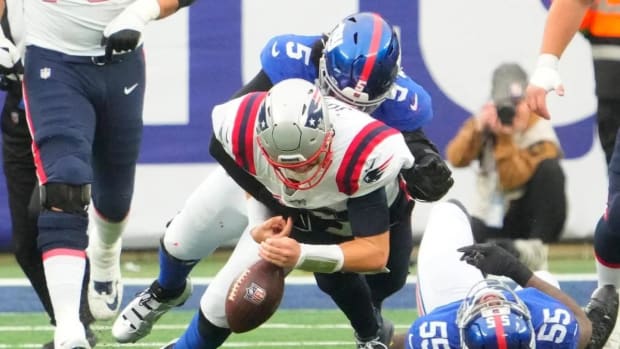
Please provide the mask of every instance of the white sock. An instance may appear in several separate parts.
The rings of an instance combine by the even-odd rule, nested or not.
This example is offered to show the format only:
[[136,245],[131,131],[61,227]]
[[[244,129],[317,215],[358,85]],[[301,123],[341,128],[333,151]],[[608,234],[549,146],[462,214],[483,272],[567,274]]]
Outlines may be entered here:
[[596,268],[598,279],[598,286],[601,287],[609,284],[613,285],[618,289],[620,289],[620,269],[616,268],[611,268],[606,266],[602,264],[596,259]]
[[85,272],[85,252],[80,250],[64,249],[59,248],[48,251],[43,254],[43,263],[45,275],[51,301],[53,306],[57,328],[62,331],[76,331],[82,328],[79,315],[82,284]]
[[97,248],[108,249],[114,248],[120,239],[122,233],[128,221],[128,217],[125,217],[121,222],[112,222],[103,217],[94,209],[93,212],[90,216],[90,222],[94,225],[88,235],[93,235],[89,242],[90,243],[97,243]]

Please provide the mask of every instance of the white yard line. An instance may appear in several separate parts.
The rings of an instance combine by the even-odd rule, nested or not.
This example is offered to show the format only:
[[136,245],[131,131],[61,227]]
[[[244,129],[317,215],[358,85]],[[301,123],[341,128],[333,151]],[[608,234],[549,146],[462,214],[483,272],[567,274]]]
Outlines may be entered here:
[[[596,281],[596,274],[592,273],[583,273],[581,274],[556,274],[554,275],[558,281]],[[27,278],[0,278],[0,287],[7,286],[31,286]],[[286,278],[286,284],[296,285],[315,284],[314,276],[294,276]],[[130,286],[137,285],[150,285],[154,279],[152,278],[123,278],[123,283]],[[192,283],[195,285],[207,285],[214,279],[210,277],[192,277]],[[407,280],[407,284],[415,284],[416,278],[415,276],[409,276]]]

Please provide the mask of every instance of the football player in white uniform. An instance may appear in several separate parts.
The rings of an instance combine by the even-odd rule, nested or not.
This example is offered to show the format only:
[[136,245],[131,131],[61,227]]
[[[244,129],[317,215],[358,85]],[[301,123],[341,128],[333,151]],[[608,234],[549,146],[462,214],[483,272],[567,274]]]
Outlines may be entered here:
[[[418,199],[433,201],[438,199],[453,185],[450,173],[434,146],[423,134],[421,127],[430,121],[433,115],[430,96],[425,90],[402,72],[399,65],[400,55],[399,42],[391,26],[376,13],[359,13],[348,16],[327,35],[304,36],[296,35],[276,36],[266,44],[261,55],[262,69],[253,79],[236,93],[235,97],[256,91],[266,91],[279,81],[288,78],[302,78],[311,82],[317,81],[323,91],[358,108],[364,108],[376,119],[401,131],[416,162],[412,168],[403,171],[411,194]],[[171,307],[183,303],[192,289],[187,277],[194,265],[224,243],[238,238],[247,225],[245,205],[239,205],[244,199],[246,191],[263,203],[275,202],[273,195],[245,171],[236,171],[237,165],[216,140],[212,144],[212,155],[223,165],[213,171],[190,196],[184,206],[167,227],[160,246],[160,270],[157,280],[123,309],[113,332],[120,342],[134,342],[147,334],[155,321]],[[306,60],[285,47],[300,47],[311,56]],[[156,308],[144,306],[145,299],[154,299],[159,303]],[[283,54],[273,55],[275,41]],[[125,327],[127,318],[136,319],[131,327]],[[136,312],[144,315],[141,320],[131,316]],[[241,190],[235,182],[243,183]]]
[[[32,146],[41,193],[41,209],[38,219],[38,246],[42,254],[44,272],[56,321],[55,348],[90,348],[78,315],[80,296],[86,265],[86,248],[88,244],[91,263],[90,305],[94,316],[101,319],[113,317],[118,310],[122,296],[119,261],[121,246],[120,237],[126,222],[133,191],[135,170],[142,134],[142,117],[145,83],[145,61],[142,49],[142,32],[148,22],[171,15],[180,7],[189,5],[193,0],[67,0],[53,1],[23,0],[25,30],[24,83],[23,88],[29,127],[33,140]],[[92,220],[95,228],[89,239],[86,232],[89,222],[87,211],[91,198],[96,212]]]
[[[261,223],[274,216],[274,212],[254,199],[248,201],[249,228],[245,231],[226,265],[219,272],[201,299],[201,309],[179,341],[168,347],[181,348],[215,348],[220,346],[230,333],[224,310],[226,293],[234,277],[261,257],[288,269],[296,268],[314,272],[317,283],[324,292],[328,293],[349,319],[354,329],[359,348],[387,348],[393,332],[393,325],[381,316],[381,302],[402,287],[407,278],[409,258],[413,244],[410,224],[411,200],[401,186],[399,171],[413,165],[413,159],[400,132],[331,97],[323,97],[315,85],[300,79],[289,79],[277,84],[268,92],[252,93],[215,107],[212,114],[215,136],[238,166],[251,174],[284,206],[295,213],[292,234],[275,237]],[[128,318],[123,320],[128,325],[136,320]],[[136,317],[144,314],[127,314]]]

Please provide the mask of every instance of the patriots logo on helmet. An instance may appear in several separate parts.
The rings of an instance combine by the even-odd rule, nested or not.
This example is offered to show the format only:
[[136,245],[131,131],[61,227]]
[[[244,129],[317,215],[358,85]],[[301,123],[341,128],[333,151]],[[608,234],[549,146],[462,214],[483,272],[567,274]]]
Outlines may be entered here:
[[363,180],[367,183],[373,183],[379,180],[383,174],[385,170],[389,165],[389,164],[392,159],[392,155],[391,157],[386,160],[386,161],[376,168],[372,168],[374,165],[374,160],[370,167],[372,167],[368,170],[367,170]]
[[310,103],[308,106],[308,115],[306,120],[305,127],[316,129],[322,127],[323,127],[323,120],[322,97],[319,90],[315,90],[315,91]]
[[265,300],[266,296],[266,290],[262,287],[259,285],[255,283],[251,283],[251,285],[250,286],[246,288],[246,293],[245,291],[244,299],[245,299],[255,304],[260,304]]
[[264,104],[262,104],[259,110],[256,127],[258,132],[261,132],[268,128],[268,125],[266,119],[266,108]]

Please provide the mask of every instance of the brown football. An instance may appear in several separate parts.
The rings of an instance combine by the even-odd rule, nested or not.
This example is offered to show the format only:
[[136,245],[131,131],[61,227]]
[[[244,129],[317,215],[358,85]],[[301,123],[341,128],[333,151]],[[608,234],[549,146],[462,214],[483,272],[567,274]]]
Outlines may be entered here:
[[243,271],[234,281],[229,288],[226,300],[225,307],[226,314],[229,326],[232,332],[241,333],[249,331],[259,326],[268,320],[274,313],[278,307],[282,298],[284,290],[284,279],[285,277],[283,268],[262,259]]

